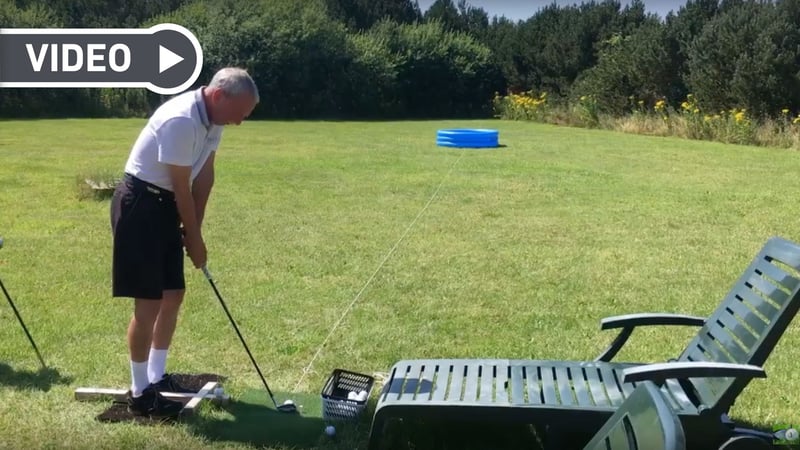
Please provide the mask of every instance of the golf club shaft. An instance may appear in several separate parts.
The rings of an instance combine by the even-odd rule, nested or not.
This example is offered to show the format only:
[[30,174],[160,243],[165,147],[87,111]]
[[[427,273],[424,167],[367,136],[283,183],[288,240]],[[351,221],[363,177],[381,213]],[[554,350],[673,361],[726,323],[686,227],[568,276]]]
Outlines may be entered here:
[[267,391],[276,408],[278,408],[278,405],[260,369],[248,347],[233,318],[230,313],[210,274],[204,266],[203,270],[205,275],[212,287],[230,322],[237,334],[250,359]]
[[43,369],[47,367],[34,341],[22,319],[13,302],[11,298],[3,284],[0,279],[0,288],[3,292],[16,316],[23,329],[35,352]]

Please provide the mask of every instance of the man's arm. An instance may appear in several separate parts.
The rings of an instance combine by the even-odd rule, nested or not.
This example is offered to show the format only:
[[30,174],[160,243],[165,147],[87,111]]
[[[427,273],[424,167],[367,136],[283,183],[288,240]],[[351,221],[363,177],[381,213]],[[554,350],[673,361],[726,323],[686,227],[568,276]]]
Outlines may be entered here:
[[191,191],[191,175],[192,153],[196,138],[194,122],[190,118],[182,117],[175,117],[166,121],[162,126],[159,138],[158,160],[167,166],[178,211],[184,230],[184,244],[189,257],[198,269],[206,264],[206,250],[201,233],[194,200]]
[[168,164],[168,166],[178,211],[183,225],[185,236],[184,241],[189,256],[197,269],[206,265],[206,251],[197,217],[196,208],[190,187],[191,167]]
[[207,204],[214,182],[214,164],[215,152],[212,151],[201,169],[192,186],[192,196],[194,200],[194,204],[197,223],[201,229]]

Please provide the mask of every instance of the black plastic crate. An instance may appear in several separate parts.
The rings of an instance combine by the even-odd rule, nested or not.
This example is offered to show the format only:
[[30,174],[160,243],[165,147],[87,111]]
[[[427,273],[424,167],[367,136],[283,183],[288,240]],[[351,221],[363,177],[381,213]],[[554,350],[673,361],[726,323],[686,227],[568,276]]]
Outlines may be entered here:
[[[345,420],[354,419],[358,417],[365,407],[371,393],[374,383],[374,378],[364,374],[349,371],[342,369],[335,369],[327,380],[321,393],[322,399],[323,409],[322,413],[325,420]],[[359,392],[362,391],[367,391],[367,398],[363,401],[348,399],[349,392]]]

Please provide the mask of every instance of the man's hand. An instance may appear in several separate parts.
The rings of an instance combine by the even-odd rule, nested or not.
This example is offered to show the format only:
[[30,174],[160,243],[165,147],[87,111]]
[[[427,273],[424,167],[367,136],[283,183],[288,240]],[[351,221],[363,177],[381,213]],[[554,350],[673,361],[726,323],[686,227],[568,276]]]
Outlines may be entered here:
[[187,254],[196,268],[201,268],[205,266],[207,262],[207,250],[202,235],[198,233],[199,234],[188,235],[184,234],[183,242],[187,252]]

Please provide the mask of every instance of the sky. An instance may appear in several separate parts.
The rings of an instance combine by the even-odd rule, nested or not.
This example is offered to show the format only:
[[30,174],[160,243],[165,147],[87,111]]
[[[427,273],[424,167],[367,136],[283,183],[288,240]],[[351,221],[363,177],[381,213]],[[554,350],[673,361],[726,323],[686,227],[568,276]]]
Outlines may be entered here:
[[[479,7],[488,13],[490,18],[495,15],[499,16],[503,15],[513,21],[524,20],[532,16],[540,9],[555,2],[559,6],[568,6],[582,3],[582,0],[467,0],[468,4],[474,7]],[[685,4],[685,0],[643,0],[648,11],[657,14],[663,19],[670,10],[676,11]],[[434,0],[417,0],[421,10],[424,13],[433,4]],[[627,2],[626,0],[619,1],[624,7]],[[453,2],[457,5],[457,0]]]

